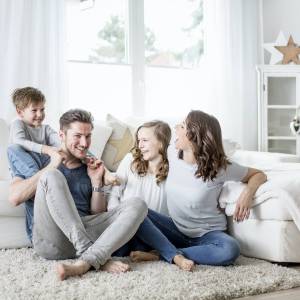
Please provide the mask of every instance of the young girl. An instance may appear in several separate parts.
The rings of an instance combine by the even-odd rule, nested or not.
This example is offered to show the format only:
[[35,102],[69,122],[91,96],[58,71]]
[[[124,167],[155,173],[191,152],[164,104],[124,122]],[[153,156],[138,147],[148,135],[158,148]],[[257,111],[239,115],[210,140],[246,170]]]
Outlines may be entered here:
[[108,204],[108,210],[110,210],[118,205],[122,202],[133,197],[140,197],[146,202],[149,208],[161,213],[166,214],[167,212],[165,192],[165,180],[168,174],[169,166],[167,155],[167,150],[170,142],[171,132],[169,125],[161,121],[151,121],[143,124],[137,129],[135,139],[135,144],[131,152],[124,157],[117,170],[116,175],[121,182],[121,186],[112,188]]
[[[112,210],[122,202],[136,197],[136,201],[143,200],[150,208],[163,213],[167,213],[165,201],[165,180],[168,174],[169,166],[167,155],[167,149],[169,145],[171,136],[171,131],[169,125],[161,121],[154,121],[145,123],[138,128],[136,133],[135,144],[130,154],[125,157],[119,166],[117,172],[117,176],[122,183],[120,186],[113,187],[108,202],[108,210]],[[173,262],[184,270],[190,271],[195,263],[185,258],[180,251],[175,248],[152,223],[147,217],[131,241],[116,252],[114,256],[124,256],[129,254],[134,261],[151,259],[159,259],[156,255],[145,253],[146,256],[139,252],[134,250],[140,250],[153,249],[157,250],[162,258],[169,262]]]
[[198,264],[217,265],[231,265],[239,255],[240,251],[238,242],[233,238],[225,233],[227,227],[225,214],[219,209],[218,201],[224,181],[241,181],[248,184],[238,199],[234,216],[235,221],[242,221],[248,218],[253,197],[258,187],[266,181],[266,175],[260,170],[244,167],[229,161],[224,152],[220,125],[216,118],[201,111],[191,111],[182,124],[176,126],[176,135],[175,146],[178,152],[170,150],[168,156],[170,166],[166,186],[167,204],[170,217],[149,210],[148,217],[173,244],[182,251],[185,256]]

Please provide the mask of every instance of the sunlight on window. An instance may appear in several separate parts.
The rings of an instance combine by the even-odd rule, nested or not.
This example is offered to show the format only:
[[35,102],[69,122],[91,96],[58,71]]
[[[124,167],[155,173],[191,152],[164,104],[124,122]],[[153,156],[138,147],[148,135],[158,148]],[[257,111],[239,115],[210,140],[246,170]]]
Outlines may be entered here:
[[68,1],[67,13],[68,43],[68,60],[75,60],[95,62],[118,63],[126,63],[125,42],[125,30],[126,0],[116,0],[112,1],[106,0],[95,0],[94,5],[87,9],[82,9],[80,2]]
[[202,0],[175,0],[171,1],[153,0],[145,0],[145,56],[146,60],[149,65],[164,66],[187,67],[194,67],[198,66],[203,52],[203,5]]
[[181,116],[192,109],[199,109],[206,110],[205,104],[206,96],[206,86],[202,83],[206,81],[203,77],[203,73],[198,70],[187,70],[167,68],[147,68],[146,77],[146,115],[150,117],[155,116],[164,116],[168,117],[177,116]]
[[[203,0],[144,0],[144,5],[139,6],[137,1],[128,11],[128,0],[96,0],[83,10],[80,1],[67,0],[67,27],[69,82],[69,92],[68,103],[69,107],[80,107],[90,110],[97,119],[104,119],[107,113],[112,113],[120,117],[125,117],[134,114],[151,118],[157,116],[166,117],[179,116],[185,111],[192,109],[203,109],[205,94],[205,90],[202,64],[203,50]],[[137,24],[145,29],[145,39],[134,30],[126,27],[130,24],[135,24],[138,14],[142,12],[144,6],[144,24]],[[127,40],[126,32],[130,33],[136,51],[131,51],[132,57],[132,64],[128,63],[126,50]],[[145,53],[141,52],[144,47],[138,47],[144,43]]]
[[132,111],[131,102],[131,69],[129,66],[115,65],[106,65],[86,63],[81,63],[69,62],[69,100],[69,108],[75,108],[73,107],[83,108],[91,111],[95,119],[105,119],[106,113],[112,113],[119,117],[124,117],[130,115]]

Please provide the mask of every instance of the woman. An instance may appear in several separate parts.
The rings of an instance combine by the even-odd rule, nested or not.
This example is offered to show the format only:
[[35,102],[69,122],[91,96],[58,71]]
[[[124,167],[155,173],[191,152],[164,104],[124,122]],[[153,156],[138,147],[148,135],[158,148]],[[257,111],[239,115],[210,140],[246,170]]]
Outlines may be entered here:
[[184,122],[176,127],[176,135],[175,146],[177,153],[171,149],[168,154],[170,167],[166,184],[167,204],[170,217],[158,213],[149,209],[148,217],[173,244],[182,251],[185,256],[198,264],[217,265],[225,266],[233,263],[240,253],[239,243],[225,232],[227,227],[225,214],[219,208],[218,201],[224,181],[241,181],[248,184],[237,201],[234,217],[235,221],[242,221],[248,218],[253,197],[258,187],[266,181],[266,175],[260,170],[244,167],[229,161],[224,152],[220,125],[216,118],[201,111],[190,111]]
[[[167,156],[167,150],[171,136],[171,131],[169,125],[161,121],[153,121],[141,125],[137,130],[135,138],[135,144],[130,154],[125,157],[118,168],[116,175],[121,182],[121,186],[116,186],[112,188],[108,203],[108,210],[112,210],[122,202],[127,200],[136,198],[136,201],[144,200],[150,208],[163,213],[167,213],[165,202],[165,180],[167,176],[169,167]],[[135,236],[130,242],[114,253],[114,256],[125,256],[129,254],[134,261],[151,259],[158,259],[157,255],[145,254],[148,256],[140,256],[140,252],[131,250],[146,250],[155,249],[163,259],[171,263],[173,262],[183,270],[190,271],[194,265],[193,261],[187,259],[182,255],[181,251],[175,248],[168,240],[153,224],[147,217],[139,228]]]

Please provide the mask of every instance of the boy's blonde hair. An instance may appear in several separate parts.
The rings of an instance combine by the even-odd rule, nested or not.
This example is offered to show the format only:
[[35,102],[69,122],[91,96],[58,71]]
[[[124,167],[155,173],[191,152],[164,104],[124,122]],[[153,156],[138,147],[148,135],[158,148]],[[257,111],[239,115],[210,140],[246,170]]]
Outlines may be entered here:
[[15,89],[12,95],[13,104],[15,105],[16,109],[23,110],[31,104],[36,104],[45,103],[46,101],[44,94],[39,90],[35,88],[31,87],[23,87],[25,88],[21,88]]

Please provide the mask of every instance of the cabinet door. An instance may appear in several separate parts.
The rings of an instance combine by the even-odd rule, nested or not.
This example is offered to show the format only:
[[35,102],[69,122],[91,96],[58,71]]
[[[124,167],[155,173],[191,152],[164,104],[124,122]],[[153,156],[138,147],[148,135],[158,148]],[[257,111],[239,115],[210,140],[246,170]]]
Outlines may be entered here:
[[264,90],[264,105],[265,109],[264,112],[265,124],[264,128],[265,132],[265,150],[271,152],[277,152],[295,154],[297,153],[297,143],[296,136],[290,131],[290,123],[293,119],[295,115],[298,103],[297,98],[297,74],[271,73],[264,73],[264,82],[263,86]]

